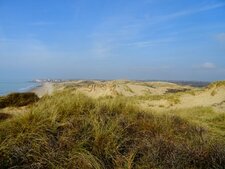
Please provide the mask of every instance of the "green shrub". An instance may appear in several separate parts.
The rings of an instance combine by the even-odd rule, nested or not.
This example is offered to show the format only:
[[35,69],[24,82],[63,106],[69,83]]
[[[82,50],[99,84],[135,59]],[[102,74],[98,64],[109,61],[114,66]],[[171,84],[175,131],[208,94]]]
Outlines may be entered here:
[[6,96],[1,97],[0,100],[0,108],[11,107],[19,107],[24,106],[37,102],[39,100],[38,96],[34,93],[13,93],[11,94],[10,94]]

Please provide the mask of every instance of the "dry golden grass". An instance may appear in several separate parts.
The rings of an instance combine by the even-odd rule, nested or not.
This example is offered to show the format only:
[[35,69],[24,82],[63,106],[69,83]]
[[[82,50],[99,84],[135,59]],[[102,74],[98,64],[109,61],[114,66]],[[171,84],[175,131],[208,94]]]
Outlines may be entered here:
[[110,97],[102,97],[98,99],[93,99],[78,93],[64,92],[44,97],[32,107],[30,111],[19,116],[15,116],[0,123],[0,164],[1,168],[34,168],[87,169],[147,169],[154,168],[158,169],[165,168],[195,169],[200,168],[223,168],[225,165],[225,144],[216,140],[202,127],[198,124],[194,124],[176,115],[157,115],[150,112],[146,112],[135,106],[135,101],[126,97],[120,96],[114,98]]

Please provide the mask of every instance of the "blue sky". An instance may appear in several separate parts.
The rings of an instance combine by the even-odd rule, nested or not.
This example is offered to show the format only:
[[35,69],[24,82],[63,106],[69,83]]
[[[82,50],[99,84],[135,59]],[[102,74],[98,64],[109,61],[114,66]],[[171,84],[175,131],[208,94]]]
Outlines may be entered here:
[[225,0],[219,0],[103,0],[40,0],[36,1],[28,0],[0,0],[0,79],[24,79],[47,78],[54,78],[103,79],[152,79],[156,80],[160,79],[169,80],[204,80],[204,81],[225,79]]

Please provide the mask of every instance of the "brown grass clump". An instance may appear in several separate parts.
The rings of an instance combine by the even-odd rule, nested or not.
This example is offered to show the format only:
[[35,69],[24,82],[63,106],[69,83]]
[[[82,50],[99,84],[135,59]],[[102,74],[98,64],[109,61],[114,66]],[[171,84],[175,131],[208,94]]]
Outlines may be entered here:
[[185,89],[166,89],[168,90],[164,93],[182,93],[190,91],[192,89],[187,89],[183,88]]
[[38,96],[34,93],[13,93],[11,94],[10,94],[6,96],[1,97],[0,100],[0,108],[11,107],[19,107],[24,106],[37,102],[39,100]]
[[214,89],[211,93],[211,96],[215,96],[217,93]]
[[0,124],[0,164],[1,168],[31,168],[88,169],[147,169],[154,168],[159,169],[176,168],[185,169],[192,168],[223,168],[225,165],[225,146],[221,143],[211,140],[204,129],[176,116],[159,115],[157,116],[150,113],[141,111],[130,101],[123,97],[109,98],[102,98],[95,100],[80,94],[72,94],[63,92],[51,96],[47,96],[42,99],[32,108],[30,112],[13,118]]
[[3,121],[8,119],[12,117],[12,115],[5,113],[1,113],[0,111],[0,121]]

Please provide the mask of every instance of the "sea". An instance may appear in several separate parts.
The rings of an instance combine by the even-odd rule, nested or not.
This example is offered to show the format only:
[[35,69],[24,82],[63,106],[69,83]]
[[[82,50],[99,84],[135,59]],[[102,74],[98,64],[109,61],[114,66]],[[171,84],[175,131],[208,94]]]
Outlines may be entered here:
[[29,81],[1,81],[0,79],[0,96],[10,94],[8,93],[17,92],[24,92],[29,91],[36,87],[40,85],[40,84],[35,82]]

